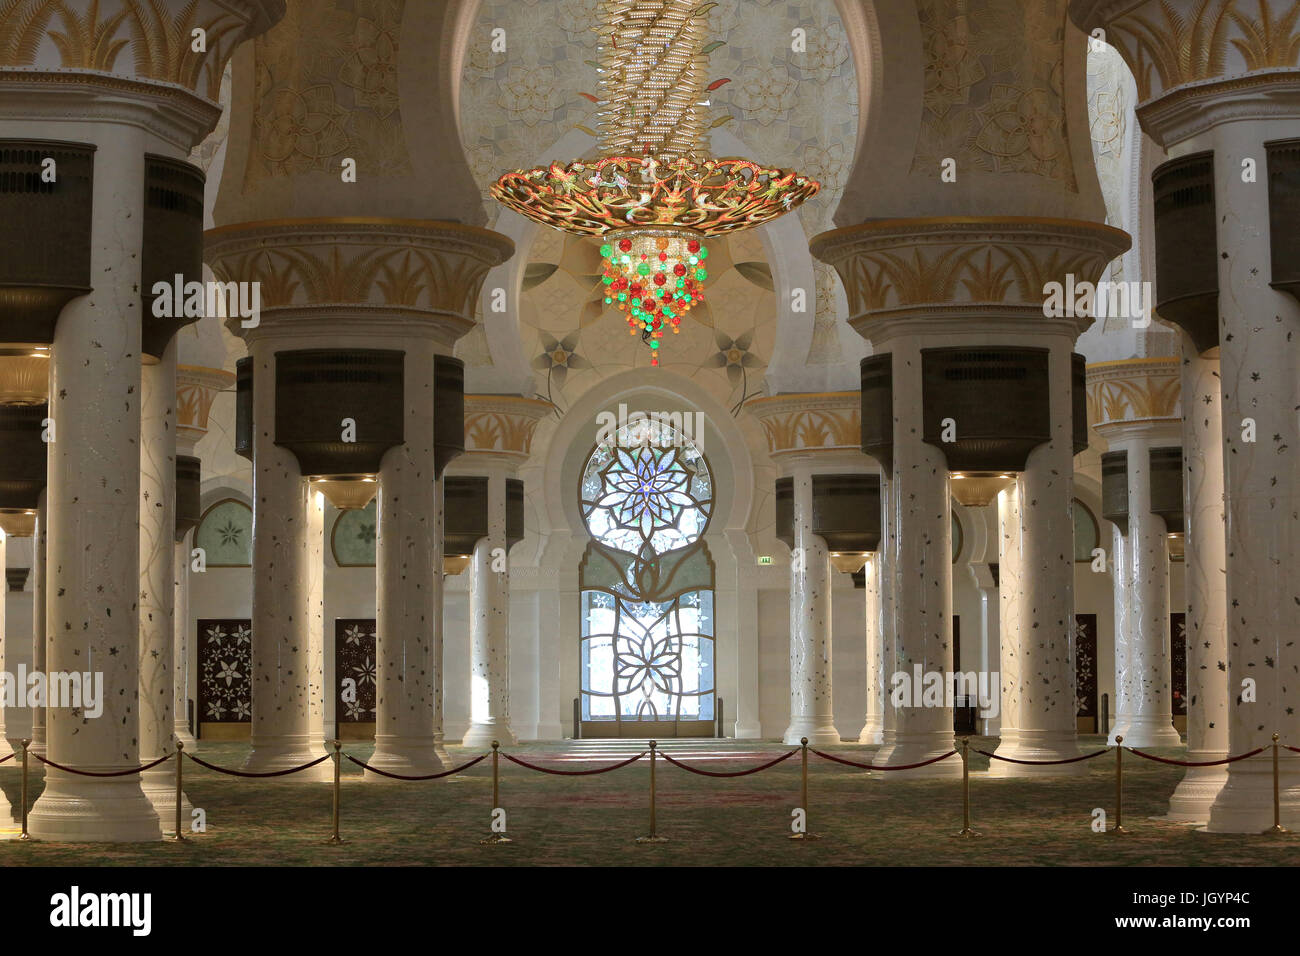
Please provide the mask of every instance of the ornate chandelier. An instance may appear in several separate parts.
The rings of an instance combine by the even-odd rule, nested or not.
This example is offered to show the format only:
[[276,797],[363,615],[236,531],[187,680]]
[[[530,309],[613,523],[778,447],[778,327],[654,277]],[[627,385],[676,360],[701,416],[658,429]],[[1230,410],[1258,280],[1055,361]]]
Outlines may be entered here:
[[708,10],[717,4],[688,0],[601,0],[600,57],[601,157],[506,173],[490,189],[495,200],[536,222],[573,235],[603,238],[605,302],[626,313],[630,334],[639,334],[651,349],[651,365],[658,366],[658,348],[665,329],[679,332],[682,316],[702,301],[708,251],[704,240],[764,224],[788,212],[819,192],[820,183],[792,171],[763,167],[743,159],[714,159],[701,152],[704,61],[711,47],[703,45]]

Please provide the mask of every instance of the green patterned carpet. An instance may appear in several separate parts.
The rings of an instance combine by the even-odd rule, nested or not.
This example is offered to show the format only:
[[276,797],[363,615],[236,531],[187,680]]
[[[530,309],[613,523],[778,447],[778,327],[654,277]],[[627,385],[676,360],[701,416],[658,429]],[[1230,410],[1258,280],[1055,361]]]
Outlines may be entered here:
[[[658,824],[668,843],[649,846],[634,843],[648,828],[646,762],[613,773],[579,778],[543,775],[502,762],[501,803],[507,810],[511,845],[486,846],[491,798],[490,761],[449,780],[419,783],[370,783],[345,760],[342,790],[342,846],[324,846],[330,827],[331,785],[223,777],[186,763],[186,791],[193,804],[206,810],[208,830],[185,844],[74,845],[0,842],[0,865],[576,865],[1294,865],[1300,857],[1300,837],[1213,835],[1157,820],[1183,770],[1125,756],[1125,837],[1091,831],[1093,808],[1104,807],[1113,825],[1114,758],[1108,754],[1088,763],[1088,774],[1054,781],[972,779],[973,824],[983,837],[969,841],[952,837],[961,824],[961,781],[907,781],[907,773],[873,775],[811,757],[810,823],[819,841],[790,841],[790,812],[799,798],[799,764],[797,756],[761,774],[737,779],[707,779],[659,763]],[[698,749],[739,753],[736,763],[709,761],[707,769],[739,769],[783,752],[779,744],[702,742]],[[222,766],[239,767],[247,748],[240,743],[203,746],[200,756]],[[553,763],[565,744],[515,746],[511,751],[538,763]],[[20,776],[12,761],[0,767],[0,786],[16,808],[20,797]],[[839,756],[866,762],[870,749],[846,745],[831,749]],[[353,742],[346,750],[364,760],[372,746]],[[972,757],[972,770],[984,770],[988,759]],[[1081,749],[1097,749],[1102,739],[1088,738]],[[456,763],[473,755],[452,747]]]

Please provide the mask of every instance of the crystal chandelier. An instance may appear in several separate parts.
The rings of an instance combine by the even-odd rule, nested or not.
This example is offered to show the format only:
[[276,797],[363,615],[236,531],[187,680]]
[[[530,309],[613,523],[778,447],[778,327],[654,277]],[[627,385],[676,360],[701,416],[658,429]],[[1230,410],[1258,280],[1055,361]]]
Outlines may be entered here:
[[820,184],[793,171],[763,167],[743,159],[713,159],[700,150],[704,85],[702,70],[709,51],[704,36],[710,4],[692,0],[602,0],[599,32],[601,157],[506,173],[490,189],[494,199],[536,222],[573,235],[602,238],[605,302],[626,314],[630,334],[639,335],[651,348],[651,365],[657,366],[660,341],[665,331],[679,332],[682,316],[702,301],[708,251],[704,240],[764,224],[790,211],[818,192]]

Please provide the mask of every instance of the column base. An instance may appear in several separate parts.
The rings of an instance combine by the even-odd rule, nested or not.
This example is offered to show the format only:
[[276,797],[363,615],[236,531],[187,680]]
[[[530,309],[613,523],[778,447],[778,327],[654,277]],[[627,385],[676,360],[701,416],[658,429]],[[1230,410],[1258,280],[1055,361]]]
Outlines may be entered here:
[[0,827],[21,826],[21,812],[19,808],[15,808],[9,801],[6,795],[0,790]]
[[[287,770],[304,765],[323,755],[324,749],[322,743],[310,739],[305,735],[253,736],[251,743],[252,749],[247,758],[242,769],[248,772],[264,773]],[[314,767],[276,779],[291,780],[301,782],[332,782],[333,770],[328,760]]]
[[734,727],[734,739],[762,739],[762,734],[761,725],[757,723],[742,723],[738,721]]
[[[436,752],[433,737],[428,735],[411,736],[376,734],[374,751],[367,763],[376,768],[392,773],[414,776],[437,773],[449,768],[450,764]],[[369,782],[400,782],[366,770],[363,778]]]
[[183,743],[185,751],[190,752],[197,752],[198,748],[198,741],[189,730],[188,722],[177,722],[173,728],[173,734],[175,738]]
[[[47,767],[45,789],[29,813],[28,830],[34,839],[56,842],[149,842],[163,839],[158,815],[145,795],[138,775],[109,778],[80,777]],[[117,768],[103,767],[90,769],[112,770]]]
[[[31,742],[29,748],[29,752],[33,754],[38,754],[42,756],[47,756],[47,743],[46,728],[44,724],[33,727]],[[35,763],[43,770],[44,765],[36,761]]]
[[1123,745],[1127,747],[1149,748],[1154,747],[1180,747],[1183,743],[1182,737],[1173,726],[1171,716],[1139,715],[1131,715],[1113,729],[1108,739],[1108,744],[1113,746],[1117,735],[1123,737]]
[[435,733],[433,744],[435,753],[444,768],[449,768],[453,766],[450,756],[445,746],[445,733],[440,731]]
[[883,721],[879,716],[868,716],[865,725],[858,738],[858,743],[865,745],[882,745],[884,736]]
[[783,743],[790,745],[799,745],[802,738],[806,737],[810,746],[839,745],[842,741],[840,735],[833,724],[833,718],[829,716],[798,716],[793,718],[783,737]]
[[[1264,753],[1231,766],[1227,780],[1210,809],[1207,831],[1214,833],[1262,833],[1273,826],[1273,782],[1270,752],[1266,749]],[[1292,830],[1300,830],[1300,759],[1283,755],[1279,762],[1279,796],[1281,825]]]
[[550,741],[561,741],[565,739],[563,724],[557,722],[537,723],[531,736],[521,735],[520,740]]
[[[886,733],[884,742],[872,761],[872,765],[877,767],[904,766],[935,758],[955,749],[953,733],[949,731],[930,731],[901,734],[895,731]],[[884,780],[907,780],[945,778],[956,778],[961,776],[961,760],[956,755],[927,766],[909,770],[876,774],[874,778]]]
[[[176,806],[175,771],[173,763],[169,762],[153,770],[144,772],[141,781],[143,791],[158,816],[161,829],[166,834],[174,834]],[[182,790],[182,833],[186,832],[192,816],[193,806]]]
[[472,722],[462,741],[461,746],[466,748],[479,749],[490,748],[493,741],[497,741],[503,746],[514,745],[517,741],[507,721],[499,722]]
[[[1006,730],[994,752],[998,757],[1030,761],[1041,761],[1069,759],[1080,755],[1075,734],[1061,731],[1040,731]],[[991,759],[988,776],[998,778],[1088,775],[1091,762],[1083,761],[1067,764],[1034,765],[1009,763]]]
[[[1216,767],[1188,768],[1170,799],[1167,820],[1174,822],[1205,823],[1209,820],[1211,808],[1227,781],[1229,773],[1227,765]],[[1221,752],[1215,753],[1189,751],[1187,757],[1188,761],[1203,761],[1221,759],[1227,755]],[[1270,804],[1271,800],[1271,785],[1270,781]]]

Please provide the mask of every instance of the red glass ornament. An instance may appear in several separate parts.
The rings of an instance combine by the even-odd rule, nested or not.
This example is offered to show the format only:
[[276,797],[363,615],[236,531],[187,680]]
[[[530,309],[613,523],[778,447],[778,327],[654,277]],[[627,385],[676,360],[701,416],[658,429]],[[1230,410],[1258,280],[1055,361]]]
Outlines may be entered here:
[[679,277],[684,276],[686,273],[687,269],[685,265],[679,262],[674,268],[674,274]]
[[629,252],[632,247],[632,243],[630,239],[625,238],[619,241],[619,249],[624,252]]
[[642,303],[642,307],[645,311],[650,312],[654,311],[657,306],[655,300],[651,297],[646,297]]
[[702,244],[697,240],[690,240],[687,244],[688,250],[693,254],[698,252]]
[[663,286],[666,281],[666,277],[663,273],[659,273],[654,276],[653,282],[658,286]]

